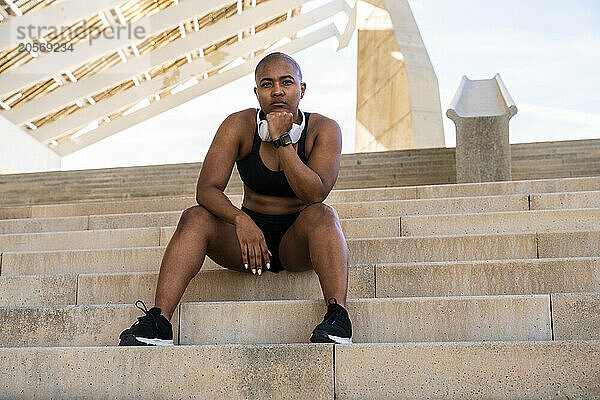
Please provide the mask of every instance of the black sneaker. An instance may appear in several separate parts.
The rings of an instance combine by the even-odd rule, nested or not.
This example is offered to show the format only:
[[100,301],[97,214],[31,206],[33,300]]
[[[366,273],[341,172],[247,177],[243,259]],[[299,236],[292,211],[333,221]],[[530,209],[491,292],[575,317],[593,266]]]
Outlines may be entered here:
[[324,318],[323,322],[318,325],[313,331],[310,341],[314,343],[327,343],[348,344],[352,344],[352,331],[351,322],[349,318],[348,313],[345,308],[337,304],[337,300],[331,297],[328,301],[328,310]]
[[[154,307],[148,310],[143,302],[138,300],[135,304],[140,310],[144,311],[146,315],[141,317],[128,329],[124,330],[119,337],[119,346],[173,346],[173,338],[172,325],[165,317],[161,315],[161,308]],[[143,308],[139,307],[138,303],[142,304]]]

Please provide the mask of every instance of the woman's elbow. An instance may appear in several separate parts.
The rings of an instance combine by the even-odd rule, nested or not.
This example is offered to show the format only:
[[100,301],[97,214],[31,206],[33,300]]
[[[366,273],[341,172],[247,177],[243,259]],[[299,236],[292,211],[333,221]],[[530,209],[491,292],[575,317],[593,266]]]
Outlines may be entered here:
[[208,187],[204,186],[197,186],[196,191],[196,201],[198,205],[203,205],[203,202],[205,198],[205,195],[207,191]]
[[301,201],[302,200],[305,205],[309,205],[317,203],[322,203],[325,199],[327,197],[327,193],[322,193],[318,192],[320,193],[310,193],[305,196],[300,197]]

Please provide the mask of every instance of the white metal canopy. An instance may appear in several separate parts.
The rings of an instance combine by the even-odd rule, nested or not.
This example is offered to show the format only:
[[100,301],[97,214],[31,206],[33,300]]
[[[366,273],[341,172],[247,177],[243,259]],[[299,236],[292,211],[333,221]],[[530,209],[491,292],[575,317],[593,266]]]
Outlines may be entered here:
[[[341,49],[348,44],[356,25],[356,0],[330,0],[311,11],[304,11],[303,6],[312,0],[55,0],[0,0],[0,115],[60,156],[65,156],[252,72],[264,51],[281,51],[292,54],[331,37],[337,37]],[[339,13],[348,15],[347,26],[342,33],[332,24],[309,29]],[[130,37],[137,27],[144,37]],[[282,38],[289,38],[289,43],[274,47]],[[23,32],[32,33],[24,40],[19,38]],[[29,42],[29,47],[23,48],[22,42]],[[62,52],[60,45],[71,49]],[[310,33],[298,35],[303,30]]]

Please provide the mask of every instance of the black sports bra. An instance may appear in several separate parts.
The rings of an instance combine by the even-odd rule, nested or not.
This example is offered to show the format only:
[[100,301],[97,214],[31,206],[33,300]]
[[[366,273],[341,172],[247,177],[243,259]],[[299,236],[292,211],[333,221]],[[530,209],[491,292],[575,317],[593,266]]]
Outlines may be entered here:
[[[252,150],[247,156],[240,160],[236,160],[236,165],[240,176],[243,182],[254,191],[261,194],[280,197],[297,197],[290,186],[283,171],[272,171],[265,165],[260,157],[259,152],[260,146],[262,141],[258,133],[258,125],[254,135]],[[298,142],[298,156],[306,165],[308,161],[305,154],[305,143],[308,124],[310,113],[306,112],[304,114],[306,121],[304,129]]]

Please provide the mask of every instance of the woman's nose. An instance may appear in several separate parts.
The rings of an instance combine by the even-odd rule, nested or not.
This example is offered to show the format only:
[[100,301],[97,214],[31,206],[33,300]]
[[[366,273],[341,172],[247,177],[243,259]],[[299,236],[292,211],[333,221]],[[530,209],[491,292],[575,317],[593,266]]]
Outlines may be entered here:
[[283,87],[280,85],[279,84],[275,84],[273,87],[272,95],[278,95],[283,94]]

